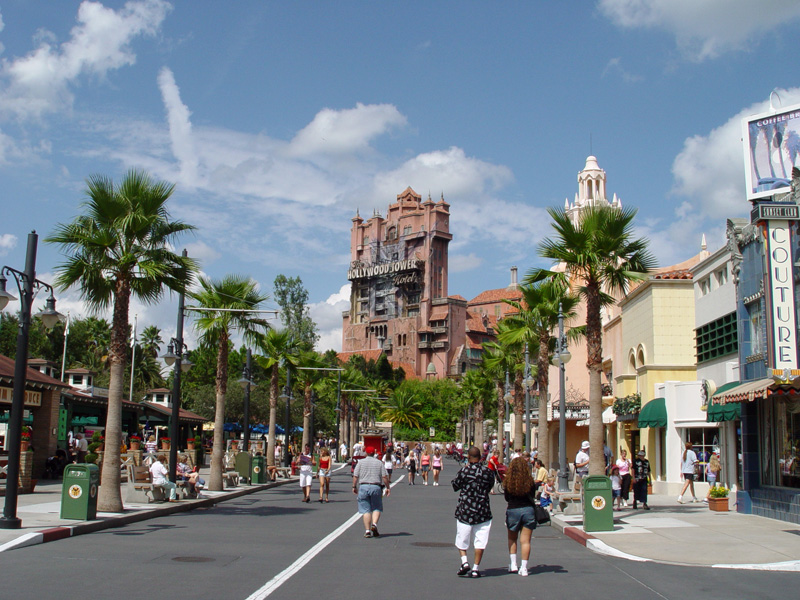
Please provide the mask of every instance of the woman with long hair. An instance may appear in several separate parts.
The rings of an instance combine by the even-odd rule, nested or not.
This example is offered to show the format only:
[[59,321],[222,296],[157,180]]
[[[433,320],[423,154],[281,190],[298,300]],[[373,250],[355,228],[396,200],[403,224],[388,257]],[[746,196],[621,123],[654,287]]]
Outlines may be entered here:
[[443,457],[440,450],[437,445],[431,458],[431,463],[433,471],[433,485],[438,487],[440,474],[443,468]]
[[621,499],[623,508],[628,506],[627,501],[629,497],[629,493],[631,486],[632,479],[631,472],[632,465],[630,461],[627,457],[627,451],[624,449],[620,449],[620,457],[616,462],[616,466],[619,470],[619,474],[621,479]]
[[709,490],[706,496],[703,500],[706,504],[709,500],[711,491],[716,486],[720,473],[722,469],[718,454],[715,451],[710,458],[706,470],[706,476],[709,486]]
[[329,498],[331,470],[331,454],[328,447],[321,448],[318,471],[319,489],[319,502],[329,502]]
[[423,480],[423,485],[428,485],[428,477],[430,469],[431,456],[428,449],[426,444],[422,449],[420,456],[420,460],[421,472]]
[[697,455],[692,449],[692,442],[686,442],[684,451],[682,455],[681,468],[684,480],[684,485],[677,499],[679,503],[684,504],[683,496],[689,486],[691,488],[692,498],[692,502],[698,502],[695,492],[694,486],[695,472],[698,461]]
[[387,447],[386,451],[383,456],[383,462],[388,474],[390,481],[391,481],[392,474],[394,465],[394,452],[391,447]]
[[[517,572],[522,576],[528,576],[527,566],[530,554],[532,532],[536,525],[534,506],[535,485],[528,462],[522,457],[517,457],[511,461],[508,471],[503,482],[504,495],[508,504],[506,512],[506,525],[508,532],[508,543],[510,560],[508,569],[511,574]],[[517,568],[517,550],[518,540],[520,547],[520,566]]]

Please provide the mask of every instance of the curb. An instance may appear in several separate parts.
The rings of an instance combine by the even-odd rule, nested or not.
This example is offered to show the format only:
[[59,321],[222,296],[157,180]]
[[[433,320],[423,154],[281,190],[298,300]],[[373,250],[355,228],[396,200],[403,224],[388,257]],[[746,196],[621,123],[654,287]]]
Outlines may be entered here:
[[185,503],[171,504],[163,507],[139,511],[114,517],[80,523],[73,526],[62,526],[31,532],[23,535],[0,546],[0,553],[10,550],[31,546],[126,525],[177,513],[190,511],[199,508],[211,507],[219,503],[268,489],[296,482],[296,478],[256,485],[233,491],[220,496],[206,498]]

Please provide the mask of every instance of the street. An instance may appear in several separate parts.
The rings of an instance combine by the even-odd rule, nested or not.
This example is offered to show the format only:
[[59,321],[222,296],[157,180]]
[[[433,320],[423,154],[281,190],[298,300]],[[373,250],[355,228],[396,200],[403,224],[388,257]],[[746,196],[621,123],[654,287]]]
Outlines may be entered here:
[[[458,556],[453,544],[455,528],[453,512],[457,495],[449,485],[456,467],[448,461],[439,486],[408,486],[404,479],[394,485],[380,524],[380,539],[364,539],[360,518],[355,520],[356,502],[350,488],[349,468],[338,472],[333,476],[330,504],[319,504],[315,483],[311,504],[302,504],[297,482],[193,511],[4,553],[1,560],[3,581],[0,598],[35,599],[77,595],[94,598],[160,598],[175,597],[249,599],[268,597],[278,599],[322,597],[362,600],[380,597],[453,598],[568,598],[572,600],[625,597],[678,599],[785,598],[800,580],[797,574],[686,567],[633,562],[594,554],[548,525],[535,530],[528,579],[506,573],[508,558],[503,518],[505,505],[501,496],[491,497],[495,523],[482,565],[483,579],[457,578]],[[692,548],[686,548],[686,556],[676,557],[676,562],[691,562]],[[393,478],[396,482],[405,472],[396,470]]]

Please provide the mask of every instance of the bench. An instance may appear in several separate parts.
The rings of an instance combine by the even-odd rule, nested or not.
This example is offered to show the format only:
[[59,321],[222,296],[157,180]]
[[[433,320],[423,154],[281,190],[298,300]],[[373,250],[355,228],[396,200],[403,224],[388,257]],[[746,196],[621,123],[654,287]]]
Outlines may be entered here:
[[564,515],[575,514],[583,514],[582,503],[581,480],[578,476],[574,478],[572,490],[565,492],[558,492],[557,495],[559,509]]
[[[144,502],[149,503],[153,501],[167,501],[167,496],[164,489],[161,486],[153,484],[151,474],[148,467],[131,465],[127,465],[127,480],[125,488],[126,491],[124,501],[129,502]],[[189,493],[185,482],[177,482],[177,489],[182,498],[186,498]]]

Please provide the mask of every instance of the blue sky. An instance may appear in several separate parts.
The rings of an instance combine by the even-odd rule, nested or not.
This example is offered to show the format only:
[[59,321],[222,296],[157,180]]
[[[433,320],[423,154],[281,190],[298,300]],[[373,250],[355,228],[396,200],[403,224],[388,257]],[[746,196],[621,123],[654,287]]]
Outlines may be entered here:
[[[235,272],[250,275],[270,292],[276,274],[299,275],[309,290],[323,348],[340,346],[341,311],[346,308],[350,218],[385,209],[407,186],[451,203],[450,293],[470,298],[483,290],[507,285],[511,264],[524,271],[537,264],[536,246],[550,232],[545,209],[575,197],[577,175],[591,152],[608,175],[608,192],[639,208],[638,226],[663,266],[695,255],[704,232],[712,250],[724,242],[725,217],[748,215],[739,122],[744,115],[765,111],[774,88],[783,107],[799,102],[800,3],[788,0],[605,0],[594,2],[233,2],[140,0],[100,2],[0,0],[0,177],[4,218],[0,224],[0,262],[22,269],[26,234],[34,228],[44,236],[79,213],[85,177],[98,172],[118,179],[132,166],[177,184],[171,214],[198,226],[197,234],[181,240],[209,277]],[[158,306],[132,305],[140,323],[160,325],[167,336],[174,331],[175,301],[168,298]],[[60,260],[57,249],[41,243],[38,262],[40,276],[47,280]],[[59,293],[59,309],[84,312],[76,292]]]

